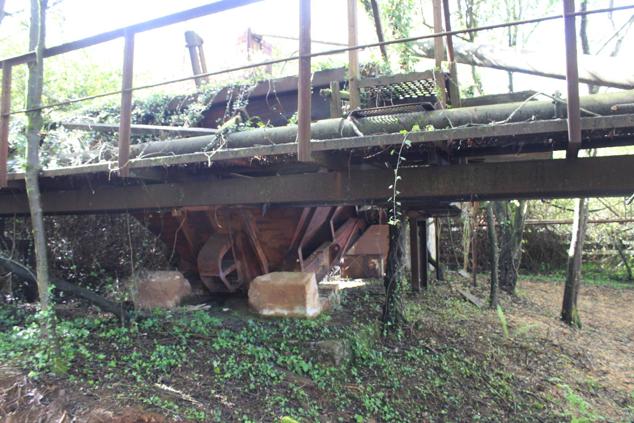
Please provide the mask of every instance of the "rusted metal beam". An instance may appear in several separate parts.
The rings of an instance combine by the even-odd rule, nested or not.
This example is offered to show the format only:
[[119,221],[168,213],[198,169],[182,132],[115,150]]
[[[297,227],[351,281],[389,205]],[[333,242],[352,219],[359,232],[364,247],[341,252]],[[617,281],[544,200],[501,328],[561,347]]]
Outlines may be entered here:
[[134,33],[127,33],[125,36],[124,55],[122,78],[122,88],[119,133],[118,158],[119,176],[124,177],[129,176],[130,140],[131,134],[131,120],[132,98],[133,71],[134,53]]
[[[354,110],[360,107],[360,98],[359,83],[360,77],[359,54],[359,50],[355,49],[353,50],[349,50],[349,81],[350,103],[350,109]],[[358,21],[357,0],[347,0],[348,32],[348,43],[349,47],[354,47],[358,45]]]
[[5,188],[8,184],[8,153],[10,113],[11,101],[11,92],[12,66],[4,66],[2,74],[2,95],[0,99],[0,188]]
[[[352,169],[345,171],[217,180],[211,178],[172,183],[125,186],[99,185],[86,182],[84,187],[65,191],[42,192],[43,208],[46,213],[117,211],[195,206],[283,204],[287,205],[376,204],[384,205],[390,194],[389,185],[393,183],[394,173],[389,169],[360,170]],[[615,156],[611,157],[581,158],[574,160],[540,160],[521,162],[479,163],[434,167],[414,167],[399,169],[399,182],[400,200],[405,204],[433,201],[466,201],[492,199],[537,198],[572,198],[582,196],[603,196],[630,195],[634,190],[634,156]],[[14,192],[0,195],[0,215],[25,214],[29,212],[26,194]]]
[[312,90],[311,83],[311,0],[300,0],[300,28],[299,53],[301,57],[299,61],[298,86],[298,114],[297,143],[297,157],[298,161],[305,162],[311,161],[311,94]]
[[576,16],[571,16],[575,11],[575,4],[574,0],[563,0],[563,5],[565,17],[564,22],[566,57],[567,104],[568,140],[567,158],[576,158],[581,145],[581,123],[579,91],[579,80],[577,59],[576,22]]

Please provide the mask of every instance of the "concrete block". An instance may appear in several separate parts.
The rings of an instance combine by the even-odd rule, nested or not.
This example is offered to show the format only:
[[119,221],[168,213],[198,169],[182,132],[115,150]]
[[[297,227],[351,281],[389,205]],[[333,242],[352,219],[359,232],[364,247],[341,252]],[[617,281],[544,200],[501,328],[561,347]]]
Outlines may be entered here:
[[284,317],[316,317],[321,311],[321,307],[315,273],[293,272],[274,272],[256,277],[250,284],[248,295],[251,307],[261,315]]

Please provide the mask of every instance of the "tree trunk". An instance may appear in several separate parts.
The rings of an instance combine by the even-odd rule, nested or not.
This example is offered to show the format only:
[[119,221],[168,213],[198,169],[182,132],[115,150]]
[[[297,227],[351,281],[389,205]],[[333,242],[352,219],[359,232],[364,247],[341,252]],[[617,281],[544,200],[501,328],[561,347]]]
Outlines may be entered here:
[[495,202],[495,215],[500,227],[500,258],[500,270],[499,278],[500,288],[512,295],[515,293],[522,254],[522,243],[527,207],[527,201],[521,201],[515,208],[510,201]]
[[567,274],[561,315],[561,319],[569,325],[581,328],[581,322],[577,307],[577,298],[580,285],[582,258],[582,252],[585,239],[588,214],[588,199],[575,199],[575,212],[572,230],[572,235],[568,255]]
[[[29,203],[35,251],[37,280],[40,303],[42,312],[46,316],[49,311],[49,276],[46,239],[38,178],[41,167],[39,157],[40,134],[43,123],[41,111],[36,110],[27,113],[27,163],[25,175],[25,184]],[[28,63],[28,75],[26,109],[37,109],[41,104],[43,85],[43,57],[45,34],[45,20],[47,0],[31,0],[30,40],[29,45],[31,51],[35,51],[35,61]],[[49,324],[42,327],[45,332],[47,325],[54,331],[53,319],[46,318]]]
[[386,266],[386,273],[384,278],[385,296],[385,300],[382,319],[384,329],[384,333],[397,327],[404,320],[401,308],[401,282],[404,276],[404,263],[403,259],[405,252],[404,241],[403,219],[389,225],[389,249]]
[[487,203],[487,227],[490,246],[490,265],[491,269],[490,286],[490,292],[489,303],[491,308],[496,308],[498,304],[498,277],[499,257],[498,240],[496,231],[494,211],[492,202]]

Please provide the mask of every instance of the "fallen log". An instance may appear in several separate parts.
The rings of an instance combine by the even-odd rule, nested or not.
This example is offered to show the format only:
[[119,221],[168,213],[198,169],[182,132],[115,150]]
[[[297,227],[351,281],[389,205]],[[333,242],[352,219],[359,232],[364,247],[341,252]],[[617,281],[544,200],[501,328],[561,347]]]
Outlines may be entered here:
[[[550,55],[545,53],[525,50],[519,51],[492,45],[472,43],[454,40],[455,61],[459,63],[502,70],[564,80],[566,79],[566,69],[565,56],[562,52]],[[629,68],[628,62],[618,58],[587,55],[579,55],[579,81],[587,84],[626,89],[634,89],[634,74],[623,70]],[[415,44],[414,51],[418,56],[434,59],[434,40],[423,40]]]
[[[128,310],[124,305],[110,301],[88,289],[80,287],[69,282],[56,278],[51,278],[51,281],[55,288],[68,294],[81,298],[98,307],[103,311],[113,314],[124,321],[128,321],[130,318]],[[17,276],[30,284],[36,285],[36,280],[34,272],[27,267],[9,258],[0,255],[0,266]]]

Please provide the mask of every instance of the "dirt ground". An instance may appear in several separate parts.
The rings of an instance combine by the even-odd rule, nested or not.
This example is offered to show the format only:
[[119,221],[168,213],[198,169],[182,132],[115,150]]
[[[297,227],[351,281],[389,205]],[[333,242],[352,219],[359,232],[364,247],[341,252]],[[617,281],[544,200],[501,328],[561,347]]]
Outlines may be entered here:
[[[522,280],[519,287],[520,301],[509,308],[510,314],[509,322],[520,328],[528,328],[536,336],[558,348],[573,360],[572,370],[581,379],[585,378],[590,390],[593,385],[607,387],[605,392],[593,398],[601,407],[618,414],[619,403],[614,404],[609,395],[610,390],[634,394],[634,289],[623,289],[589,285],[583,286],[579,295],[578,304],[583,326],[581,330],[574,330],[562,324],[558,319],[560,313],[563,288],[562,284]],[[613,405],[616,410],[609,410]]]
[[[74,330],[90,330],[91,335],[78,338],[78,352],[66,376],[40,376],[36,381],[26,376],[28,369],[18,369],[16,365],[0,364],[0,422],[89,422],[154,423],[171,421],[276,422],[289,414],[301,422],[392,422],[484,421],[495,422],[633,422],[634,411],[634,290],[597,286],[583,286],[579,300],[583,329],[571,329],[559,321],[562,283],[521,280],[517,297],[502,296],[503,315],[487,309],[479,309],[462,299],[456,288],[468,289],[468,282],[453,274],[451,284],[439,284],[417,297],[406,296],[406,321],[403,337],[385,341],[372,335],[383,297],[380,282],[344,293],[341,307],[316,322],[256,320],[243,309],[230,303],[194,315],[166,316],[139,323],[141,330],[123,336],[117,323],[105,320],[75,322]],[[337,369],[314,362],[314,340],[334,337],[351,341],[352,356],[348,365]],[[485,299],[486,282],[471,292]],[[63,318],[71,319],[87,312],[80,307]],[[186,352],[182,360],[171,354],[180,351]],[[113,348],[115,341],[126,347]],[[177,391],[166,392],[166,384]],[[162,372],[152,366],[164,366]]]

